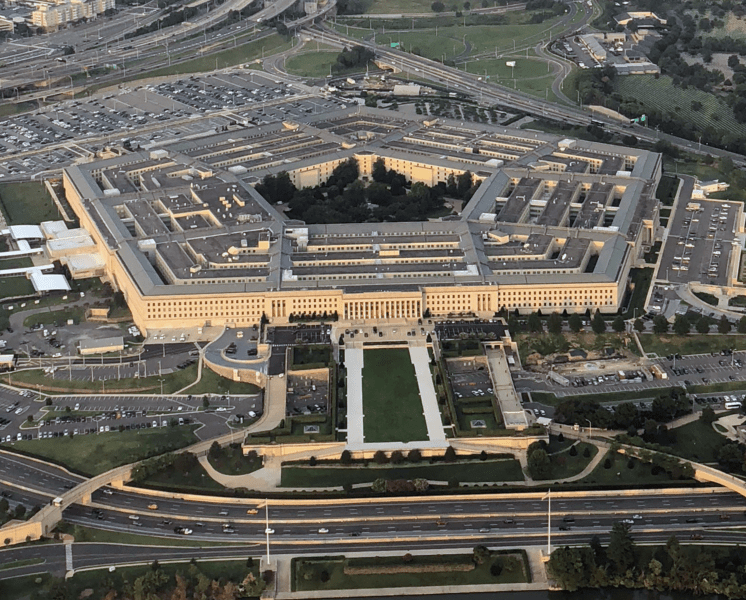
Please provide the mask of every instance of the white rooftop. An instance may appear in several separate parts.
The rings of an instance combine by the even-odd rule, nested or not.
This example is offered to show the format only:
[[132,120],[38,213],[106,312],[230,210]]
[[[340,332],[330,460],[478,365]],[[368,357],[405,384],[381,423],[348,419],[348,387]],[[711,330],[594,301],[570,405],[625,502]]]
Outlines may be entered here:
[[29,277],[34,288],[37,292],[56,291],[70,291],[70,287],[64,275],[58,274],[45,274],[38,270],[32,270]]
[[14,240],[25,239],[45,239],[41,229],[38,225],[17,225],[15,226],[10,226],[7,231],[13,238]]

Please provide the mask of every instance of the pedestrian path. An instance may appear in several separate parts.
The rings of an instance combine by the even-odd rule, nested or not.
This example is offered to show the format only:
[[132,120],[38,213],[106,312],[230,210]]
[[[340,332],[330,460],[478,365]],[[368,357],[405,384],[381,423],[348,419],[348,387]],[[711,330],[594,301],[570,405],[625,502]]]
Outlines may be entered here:
[[347,438],[348,444],[358,446],[364,444],[364,434],[363,423],[364,419],[363,406],[362,372],[364,364],[364,352],[362,348],[348,348],[345,352],[345,365],[347,369]]
[[430,360],[427,347],[421,346],[409,346],[410,359],[415,369],[422,406],[428,432],[428,437],[431,442],[439,442],[446,446],[446,438],[442,422],[435,389],[429,366]]

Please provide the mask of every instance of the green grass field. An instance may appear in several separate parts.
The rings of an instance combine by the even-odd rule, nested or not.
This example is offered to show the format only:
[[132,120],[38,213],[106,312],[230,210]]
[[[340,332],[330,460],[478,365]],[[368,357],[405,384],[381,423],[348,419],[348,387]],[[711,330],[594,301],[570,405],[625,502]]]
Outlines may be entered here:
[[[21,296],[27,296],[35,293],[33,285],[26,277],[20,276],[8,277],[0,278],[0,298],[11,298]],[[0,308],[6,315],[4,320],[7,321],[7,310]]]
[[66,309],[57,310],[46,312],[41,312],[30,315],[24,319],[24,327],[32,327],[38,324],[52,324],[56,322],[67,322],[68,319],[73,319],[75,323],[79,323],[85,320],[85,308],[81,306],[77,306]]
[[56,529],[64,533],[68,533],[74,536],[76,542],[105,543],[113,543],[137,545],[176,547],[204,547],[229,545],[224,543],[199,541],[186,538],[166,538],[116,531],[102,530],[84,526],[64,523]]
[[[657,79],[652,75],[637,75],[632,77],[617,77],[615,86],[616,91],[627,97],[636,98],[647,106],[653,107],[663,112],[669,112],[677,118],[687,119],[703,130],[709,127],[724,133],[737,133],[741,135],[746,135],[746,127],[735,120],[731,108],[724,102],[712,94],[690,87],[686,89],[674,86],[671,78],[667,76],[661,76]],[[701,102],[702,110],[693,110],[691,105],[693,101]]]
[[[393,14],[410,13],[414,12],[419,13],[433,12],[431,10],[432,1],[428,0],[373,0],[365,12],[372,14]],[[432,14],[435,15],[434,11]]]
[[233,66],[270,56],[290,48],[292,44],[279,35],[272,36],[244,44],[233,49],[226,50],[207,56],[196,58],[177,64],[153,70],[134,77],[125,78],[129,81],[143,78],[160,77],[172,75],[204,72],[208,72],[216,69],[216,64],[219,69]]
[[524,481],[524,476],[519,462],[513,458],[493,460],[411,465],[383,466],[370,465],[366,466],[332,467],[318,467],[287,466],[282,469],[281,487],[338,487],[348,484],[358,484],[373,483],[377,478],[392,479],[410,479],[422,478],[434,481],[458,481],[462,483],[493,483]]
[[408,350],[403,349],[364,350],[364,366],[362,372],[362,377],[364,420],[364,434],[366,443],[397,441],[405,442],[427,440],[427,429],[414,368],[411,362]]
[[[576,444],[578,454],[572,457],[569,453],[569,447],[560,451],[550,455],[551,465],[551,476],[545,479],[557,480],[574,476],[582,472],[590,463],[598,452],[598,450],[594,445],[583,442]],[[590,456],[587,458],[582,455],[586,449],[590,449]]]
[[92,476],[102,473],[118,466],[182,448],[198,441],[194,433],[195,426],[186,427],[182,426],[120,432],[112,432],[103,434],[49,439],[20,441],[5,445],[44,459],[51,459],[81,473]]
[[732,348],[736,350],[746,350],[746,336],[736,335],[709,335],[691,334],[684,336],[677,336],[670,334],[660,336],[655,334],[644,334],[639,336],[643,347],[646,353],[655,353],[659,356],[665,356],[672,353],[689,354],[698,354],[708,352],[717,352],[725,348]]
[[229,475],[239,475],[252,473],[262,467],[263,463],[262,458],[259,456],[252,460],[245,456],[240,447],[235,448],[231,446],[227,446],[223,448],[219,457],[215,458],[211,456],[208,459],[212,467],[222,473]]
[[335,51],[308,52],[296,55],[285,61],[285,68],[289,73],[300,76],[317,78],[324,77],[330,74],[330,67],[336,62],[336,58],[339,52]]
[[8,225],[31,224],[37,224],[46,220],[56,220],[60,218],[57,209],[42,183],[38,182],[23,182],[21,183],[9,183],[0,185],[0,204]]
[[174,469],[168,470],[164,470],[138,483],[144,487],[165,488],[194,493],[227,492],[226,488],[210,477],[201,465],[198,465],[187,473],[181,473]]
[[[662,472],[656,475],[652,474],[653,465],[644,463],[636,459],[632,459],[633,469],[628,468],[630,458],[608,450],[606,456],[590,474],[578,482],[584,484],[592,484],[598,486],[606,486],[610,485],[617,486],[631,485],[636,486],[664,486],[671,483],[672,479],[668,473]],[[612,459],[609,469],[604,466],[606,458]]]
[[[389,565],[472,564],[472,554],[436,556],[414,556],[410,562],[395,556],[348,559],[341,557],[328,557],[308,559],[298,558],[292,560],[292,591],[299,591],[396,587],[428,587],[450,585],[503,584],[531,582],[530,571],[525,553],[518,551],[504,551],[502,552],[491,552],[489,558],[472,570],[465,571],[425,572],[406,573],[394,572],[371,574],[345,574],[345,565],[352,566],[371,567]],[[491,567],[496,562],[500,562],[502,569],[498,576],[493,576],[490,571]],[[325,583],[319,575],[324,570],[329,576]]]
[[716,463],[716,455],[718,448],[727,442],[727,438],[715,431],[711,425],[698,420],[672,430],[676,435],[676,442],[670,446],[671,453],[695,461],[707,463]]
[[[247,382],[238,382],[222,377],[207,367],[203,367],[200,381],[194,385],[189,387],[185,392],[195,395],[211,393],[216,394],[237,394],[248,395],[258,393],[261,389],[257,386]],[[181,371],[176,371],[177,374],[193,368],[195,369],[193,380],[196,378],[196,365]],[[176,382],[177,386],[181,382]]]

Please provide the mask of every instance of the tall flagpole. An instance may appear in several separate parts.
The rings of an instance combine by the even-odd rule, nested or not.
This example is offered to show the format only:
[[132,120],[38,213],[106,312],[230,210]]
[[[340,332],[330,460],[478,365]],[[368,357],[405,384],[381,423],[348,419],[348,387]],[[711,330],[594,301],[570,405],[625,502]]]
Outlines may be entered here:
[[548,492],[548,520],[547,541],[547,556],[551,556],[551,488]]
[[270,533],[268,516],[269,508],[268,501],[269,500],[265,499],[265,524],[266,546],[266,552],[267,566],[271,565],[270,556],[270,548],[269,539]]

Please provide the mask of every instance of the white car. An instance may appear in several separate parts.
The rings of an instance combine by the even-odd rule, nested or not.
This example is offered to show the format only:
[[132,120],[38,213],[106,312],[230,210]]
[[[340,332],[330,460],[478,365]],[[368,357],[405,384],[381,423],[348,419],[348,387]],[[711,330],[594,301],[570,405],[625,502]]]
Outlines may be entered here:
[[264,532],[266,534],[274,534],[275,532],[274,530],[270,528],[266,528]]
[[320,528],[318,531],[319,534],[325,534],[329,533],[329,529],[325,528]]

